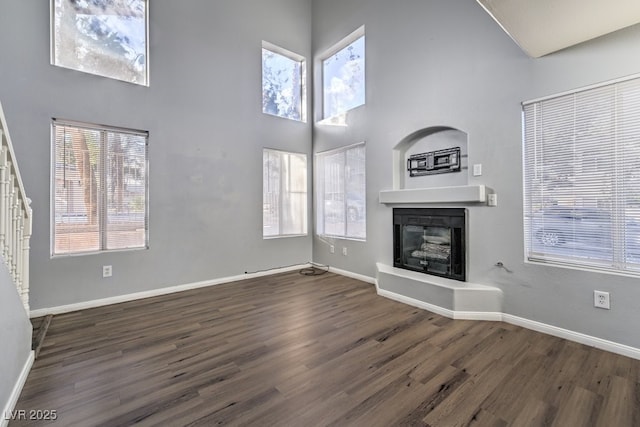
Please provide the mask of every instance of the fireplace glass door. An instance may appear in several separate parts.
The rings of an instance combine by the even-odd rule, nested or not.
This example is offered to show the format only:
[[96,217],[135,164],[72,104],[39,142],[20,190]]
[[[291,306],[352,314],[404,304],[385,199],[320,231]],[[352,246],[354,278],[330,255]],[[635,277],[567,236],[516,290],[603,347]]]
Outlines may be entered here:
[[436,227],[409,225],[405,225],[402,232],[403,246],[403,263],[408,266],[418,270],[441,274],[445,275],[451,273],[451,229],[447,227]]
[[465,280],[464,232],[465,214],[464,209],[394,209],[394,266],[406,269],[463,281]]

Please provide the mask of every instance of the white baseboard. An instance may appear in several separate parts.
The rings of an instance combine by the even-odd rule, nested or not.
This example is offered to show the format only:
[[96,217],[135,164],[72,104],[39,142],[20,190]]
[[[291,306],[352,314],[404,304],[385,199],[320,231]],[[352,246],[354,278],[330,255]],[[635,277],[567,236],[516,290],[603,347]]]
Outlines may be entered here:
[[502,313],[492,312],[478,312],[456,311],[448,309],[432,304],[382,289],[378,289],[378,295],[419,308],[450,318],[460,320],[474,320],[497,321],[502,321]]
[[[614,353],[640,360],[640,349],[535,321],[499,312],[477,312],[455,311],[381,289],[378,287],[376,279],[366,276],[333,267],[328,267],[331,272],[375,285],[377,293],[381,296],[435,313],[452,319],[467,320],[502,321],[519,326]],[[286,272],[308,267],[312,264],[303,264],[294,266],[247,274],[175,286],[79,303],[55,307],[33,310],[30,314],[30,318],[39,317],[50,314],[59,314],[141,299],[210,286]],[[4,427],[3,423],[0,427]]]
[[591,336],[581,333],[569,330],[527,319],[512,315],[503,313],[501,318],[505,322],[543,333],[572,341],[589,346],[621,355],[640,360],[640,349],[611,341]]
[[297,265],[234,276],[168,287],[105,298],[60,306],[32,310],[30,313],[30,318],[35,318],[51,314],[54,315],[104,306],[114,304],[169,294],[194,289],[260,277],[297,270],[308,267],[312,264]]
[[565,339],[596,348],[632,358],[640,360],[640,349],[633,347],[550,325],[504,313],[496,312],[471,312],[455,311],[431,304],[415,299],[384,290],[378,288],[378,295],[435,313],[450,318],[460,320],[470,320],[501,321],[528,329]]
[[348,277],[368,283],[376,285],[376,279],[371,277],[348,271],[344,270],[331,266],[329,266],[329,271],[343,276]]
[[34,361],[35,355],[35,351],[30,351],[22,370],[14,386],[8,401],[6,403],[0,418],[0,427],[6,427],[12,418],[11,413],[15,408]]

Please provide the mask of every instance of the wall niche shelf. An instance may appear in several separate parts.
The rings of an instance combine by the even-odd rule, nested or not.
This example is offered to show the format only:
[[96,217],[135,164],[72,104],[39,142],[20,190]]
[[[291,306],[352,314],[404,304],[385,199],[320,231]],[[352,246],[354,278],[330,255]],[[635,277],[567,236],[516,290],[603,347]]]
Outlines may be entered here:
[[429,203],[485,203],[487,191],[485,185],[465,185],[463,186],[454,186],[412,189],[386,190],[379,191],[379,200],[381,204],[405,204],[418,203],[422,204]]

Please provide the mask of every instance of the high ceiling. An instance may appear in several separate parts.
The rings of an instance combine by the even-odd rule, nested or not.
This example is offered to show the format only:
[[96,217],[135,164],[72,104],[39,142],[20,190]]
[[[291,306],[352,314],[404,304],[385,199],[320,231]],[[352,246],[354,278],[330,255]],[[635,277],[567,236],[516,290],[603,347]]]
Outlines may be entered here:
[[630,26],[640,22],[640,0],[477,0],[519,46],[530,56],[536,58]]

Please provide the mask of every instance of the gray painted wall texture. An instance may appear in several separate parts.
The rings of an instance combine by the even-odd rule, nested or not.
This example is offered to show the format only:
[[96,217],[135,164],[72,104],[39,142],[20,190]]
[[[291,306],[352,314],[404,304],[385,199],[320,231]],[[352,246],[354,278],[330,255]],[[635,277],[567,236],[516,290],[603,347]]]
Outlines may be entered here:
[[[262,240],[262,148],[266,147],[311,154],[311,125],[262,114],[261,98],[261,43],[263,39],[309,58],[311,50],[311,5],[309,0],[155,1],[150,4],[150,87],[142,87],[49,65],[49,6],[47,1],[14,2],[3,0],[0,18],[0,94],[27,192],[33,201],[34,231],[31,241],[31,309],[45,308],[241,274],[252,271],[308,262],[312,255],[311,237]],[[53,117],[150,131],[149,154],[150,248],[146,250],[50,259],[50,124]],[[113,278],[102,279],[102,265],[113,265]]]
[[[348,246],[348,257],[343,257],[341,249],[330,255],[326,242],[314,237],[314,260],[367,276],[376,277],[375,261],[392,265],[392,208],[378,203],[378,191],[392,188],[391,149],[406,136],[420,129],[432,126],[450,126],[468,133],[469,164],[483,164],[483,176],[469,178],[469,184],[486,184],[498,193],[498,207],[468,206],[468,281],[496,286],[504,291],[504,311],[510,314],[640,348],[640,338],[636,326],[640,320],[640,279],[524,263],[523,223],[521,102],[532,99],[640,72],[640,25],[537,59],[529,59],[475,1],[402,0],[394,2],[379,0],[326,0],[313,2],[313,49],[316,68],[323,53],[339,40],[360,26],[366,25],[366,105],[350,112],[347,117],[348,127],[314,126],[314,152],[362,141],[367,142],[367,242],[334,241],[335,247]],[[611,292],[612,309],[608,311],[593,308],[593,289]],[[513,273],[493,266],[501,260]],[[321,76],[314,75],[316,94]],[[320,111],[320,99],[315,99],[316,111]]]
[[[0,22],[0,95],[35,216],[31,266],[32,308],[38,309],[222,277],[313,260],[367,276],[375,277],[375,262],[391,263],[391,208],[377,203],[379,190],[392,188],[391,149],[404,137],[424,127],[445,125],[468,133],[469,164],[483,163],[483,177],[469,177],[469,184],[485,184],[498,192],[499,207],[469,206],[469,281],[501,287],[505,297],[504,312],[640,348],[640,337],[632,326],[640,322],[640,280],[633,278],[528,264],[524,263],[522,228],[521,101],[640,72],[639,25],[537,60],[528,58],[474,1],[398,0],[308,0],[151,2],[151,87],[144,88],[49,65],[49,9],[45,2],[3,2]],[[148,130],[150,134],[150,250],[50,259],[50,120],[54,117]],[[262,147],[309,153],[316,152],[366,140],[368,211],[367,242],[335,240],[336,247],[347,246],[349,255],[331,254],[322,239],[307,237],[263,241],[261,230]],[[349,113],[347,128],[298,123],[261,114],[260,104],[260,46],[263,39],[318,61],[322,52],[363,24],[367,30],[367,104]],[[592,290],[611,291],[612,311],[592,308]],[[101,265],[113,265],[113,278],[101,279]],[[493,267],[501,260],[513,273]],[[320,76],[316,73],[313,86],[317,90]]]
[[[0,353],[0,411],[3,410],[11,395],[14,386],[29,356],[31,349],[31,324],[14,285],[3,261],[0,259],[0,342],[2,346]],[[0,420],[5,415],[0,413]]]

